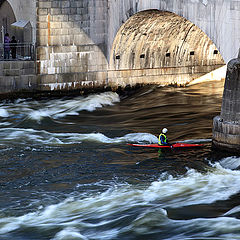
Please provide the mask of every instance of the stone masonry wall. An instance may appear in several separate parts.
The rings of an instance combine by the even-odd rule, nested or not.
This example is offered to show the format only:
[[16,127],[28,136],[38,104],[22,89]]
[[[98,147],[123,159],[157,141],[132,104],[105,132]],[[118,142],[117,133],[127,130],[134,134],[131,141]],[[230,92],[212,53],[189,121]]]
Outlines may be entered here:
[[28,90],[29,91],[36,89],[37,83],[37,79],[35,71],[35,62],[33,61],[3,61],[1,62],[0,63],[0,94],[12,93],[13,92]]
[[37,0],[37,74],[39,74],[40,84],[39,86],[40,90],[48,90],[61,89],[62,85],[70,89],[81,88],[81,86],[90,87],[104,85],[107,75],[107,61],[104,52],[106,52],[107,25],[107,0],[78,0],[70,1],[48,0]]
[[216,67],[220,68],[223,65],[208,65],[204,66],[191,66],[173,67],[169,67],[141,69],[118,70],[108,70],[108,80],[112,87],[115,88],[118,86],[124,87],[128,85],[133,86],[137,84],[153,84],[170,85],[185,86],[193,80],[198,78],[202,76],[207,72],[211,72],[216,69]]
[[233,59],[228,63],[225,83],[222,104],[221,112],[220,116],[216,116],[213,120],[213,146],[217,148],[240,152],[240,100],[239,102],[240,96],[240,53],[238,59]]

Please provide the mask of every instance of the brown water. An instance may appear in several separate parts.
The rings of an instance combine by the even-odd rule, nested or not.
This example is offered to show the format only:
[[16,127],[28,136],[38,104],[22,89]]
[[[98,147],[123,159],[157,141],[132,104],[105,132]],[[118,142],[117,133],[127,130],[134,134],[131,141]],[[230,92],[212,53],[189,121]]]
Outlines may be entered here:
[[[4,102],[0,104],[1,127],[0,132],[0,181],[1,185],[0,212],[0,239],[34,240],[39,239],[154,239],[240,239],[239,202],[240,158],[236,156],[223,156],[211,150],[212,118],[220,113],[223,82],[211,82],[184,88],[150,86],[141,89],[130,96],[121,97],[114,93],[103,93],[84,97],[34,101],[30,99],[21,99],[13,103]],[[159,151],[155,149],[146,149],[130,147],[126,143],[141,142],[148,143],[157,141],[157,135],[164,126],[170,130],[168,136],[171,142],[179,141],[204,144],[204,148]]]

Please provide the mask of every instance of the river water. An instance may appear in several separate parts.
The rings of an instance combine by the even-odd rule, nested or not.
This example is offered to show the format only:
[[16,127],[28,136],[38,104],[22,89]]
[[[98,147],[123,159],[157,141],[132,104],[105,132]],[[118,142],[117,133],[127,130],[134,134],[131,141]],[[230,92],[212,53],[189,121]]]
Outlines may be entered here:
[[[83,97],[35,100],[31,99],[19,99],[14,102],[1,102],[0,107],[0,181],[1,185],[0,212],[0,240],[33,240],[112,239],[116,240],[149,239],[240,239],[240,168],[240,157],[222,155],[211,150],[212,118],[220,113],[223,82],[210,82],[183,88],[152,86],[145,87],[128,96],[120,96],[116,93],[108,92]],[[159,133],[163,127],[169,128],[168,137],[171,142],[203,143],[204,147],[196,149],[168,150],[162,151],[132,147],[126,143],[149,143],[156,142]]]

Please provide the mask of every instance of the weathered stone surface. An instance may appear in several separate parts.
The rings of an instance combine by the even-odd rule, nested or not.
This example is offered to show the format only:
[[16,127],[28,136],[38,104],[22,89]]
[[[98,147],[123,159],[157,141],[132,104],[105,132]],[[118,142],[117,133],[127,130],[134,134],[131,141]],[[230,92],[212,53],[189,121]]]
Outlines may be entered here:
[[[221,54],[226,61],[234,56],[236,47],[239,43],[240,35],[240,29],[235,27],[236,17],[239,12],[239,0],[210,0],[206,1],[198,0],[123,0],[119,1],[103,0],[65,0],[61,1],[55,0],[8,0],[12,7],[17,19],[30,19],[33,29],[33,40],[37,39],[37,72],[40,76],[45,74],[54,75],[53,82],[62,75],[70,73],[73,77],[83,74],[92,79],[96,76],[93,72],[104,72],[109,70],[108,74],[98,74],[98,81],[107,82],[113,85],[120,85],[142,83],[148,83],[167,84],[172,83],[183,84],[210,71],[224,63]],[[225,106],[229,111],[224,114],[229,115],[233,105],[230,100]],[[157,9],[163,16],[158,18],[152,9]],[[212,54],[217,47],[220,52]],[[148,16],[145,11],[151,9]],[[226,44],[230,38],[232,44]],[[115,58],[118,53],[120,60]],[[28,74],[23,69],[21,73]],[[12,69],[7,65],[5,69]],[[209,35],[208,39],[203,32]],[[232,94],[231,89],[228,94]]]
[[[184,85],[192,80],[221,66],[224,62],[220,54],[212,54],[216,48],[209,38],[198,28],[193,24],[185,19],[174,14],[154,10],[138,13],[127,21],[119,31],[112,49],[109,64],[107,49],[108,42],[106,42],[109,31],[107,23],[108,15],[106,7],[108,6],[108,0],[95,0],[97,1],[75,0],[74,5],[77,13],[71,12],[72,6],[70,2],[66,1],[59,3],[55,1],[50,1],[52,4],[47,12],[51,15],[39,15],[38,22],[43,24],[38,25],[40,34],[42,28],[48,26],[48,30],[39,35],[39,46],[37,50],[38,64],[38,74],[62,74],[82,72],[89,72],[89,78],[91,78],[91,72],[96,72],[104,70],[110,70],[105,79],[98,79],[101,81],[107,81],[111,86],[142,83],[173,84]],[[151,71],[147,78],[142,75],[135,74],[137,69],[144,69],[144,72]],[[128,71],[123,78],[121,75],[121,70]],[[47,8],[46,5],[39,5],[39,8]],[[61,11],[50,12],[55,8]],[[113,71],[120,70],[118,73],[112,74]],[[116,60],[116,55],[119,55],[120,59]],[[194,55],[190,55],[190,51],[194,52]],[[168,52],[171,56],[165,56]]]
[[0,94],[13,92],[25,90],[32,90],[36,89],[37,82],[37,78],[35,68],[35,62],[33,61],[3,61],[5,62],[0,62],[0,69],[2,69],[2,71],[0,71]]
[[220,116],[215,117],[213,121],[213,146],[215,147],[232,151],[240,151],[240,58],[231,60],[228,64],[225,83],[222,104],[221,112]]

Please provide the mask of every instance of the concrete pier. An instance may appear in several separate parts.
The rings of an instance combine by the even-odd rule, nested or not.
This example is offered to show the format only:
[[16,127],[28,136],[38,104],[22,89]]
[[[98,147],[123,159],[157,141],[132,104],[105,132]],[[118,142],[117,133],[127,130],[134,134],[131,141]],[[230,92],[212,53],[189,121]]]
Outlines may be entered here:
[[228,64],[225,83],[222,104],[221,112],[220,116],[216,116],[213,120],[213,147],[218,148],[224,150],[234,151],[239,152],[240,150],[240,53],[238,57],[239,58],[231,60]]

